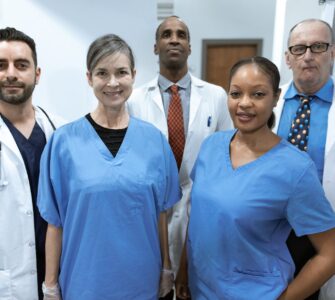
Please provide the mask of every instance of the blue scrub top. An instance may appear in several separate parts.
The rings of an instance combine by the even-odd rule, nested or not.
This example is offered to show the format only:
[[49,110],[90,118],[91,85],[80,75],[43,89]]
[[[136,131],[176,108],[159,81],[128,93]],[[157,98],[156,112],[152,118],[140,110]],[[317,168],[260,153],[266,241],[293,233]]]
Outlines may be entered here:
[[46,147],[42,157],[38,204],[42,216],[51,224],[63,228],[63,237],[61,263],[60,284],[64,300],[77,299],[85,300],[108,299],[157,299],[161,264],[160,245],[158,231],[158,221],[159,213],[169,208],[180,199],[177,166],[172,152],[163,134],[155,126],[131,117],[126,135],[116,156],[112,155],[86,118],[82,118],[57,130]]
[[230,143],[236,131],[215,133],[203,143],[191,177],[194,181],[191,196],[191,211],[189,227],[188,252],[189,262],[189,276],[192,299],[198,300],[205,299],[277,299],[293,278],[294,266],[286,245],[286,240],[292,227],[298,236],[322,232],[335,227],[335,215],[327,199],[326,199],[313,162],[307,155],[284,140],[256,160],[234,169],[230,159]]

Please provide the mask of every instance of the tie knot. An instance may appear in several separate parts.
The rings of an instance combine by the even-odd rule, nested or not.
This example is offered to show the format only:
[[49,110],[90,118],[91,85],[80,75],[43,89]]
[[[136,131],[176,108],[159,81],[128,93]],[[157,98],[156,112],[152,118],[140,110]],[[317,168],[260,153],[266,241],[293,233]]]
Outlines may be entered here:
[[178,93],[178,91],[179,87],[176,85],[172,85],[171,84],[170,89],[173,94]]
[[304,103],[309,104],[309,103],[313,98],[313,96],[305,96],[301,95],[299,96],[300,98],[301,103]]

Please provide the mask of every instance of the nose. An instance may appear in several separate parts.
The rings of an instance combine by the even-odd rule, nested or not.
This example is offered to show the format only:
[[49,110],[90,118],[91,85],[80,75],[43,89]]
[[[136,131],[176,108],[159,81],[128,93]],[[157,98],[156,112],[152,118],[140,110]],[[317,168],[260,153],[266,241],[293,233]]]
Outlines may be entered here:
[[171,33],[170,42],[173,43],[178,43],[179,41],[177,33],[173,33],[172,35]]
[[109,86],[114,87],[119,85],[119,83],[115,75],[111,75],[110,78],[109,82],[108,83]]
[[246,95],[245,95],[242,97],[241,98],[239,102],[239,106],[244,108],[246,107],[250,107],[252,102],[251,102],[250,98]]
[[7,70],[6,68],[6,72],[5,75],[8,81],[16,81],[18,77],[17,72],[17,70],[13,64],[9,64]]
[[314,54],[312,52],[310,48],[307,48],[306,51],[303,56],[304,60],[310,60],[314,58]]

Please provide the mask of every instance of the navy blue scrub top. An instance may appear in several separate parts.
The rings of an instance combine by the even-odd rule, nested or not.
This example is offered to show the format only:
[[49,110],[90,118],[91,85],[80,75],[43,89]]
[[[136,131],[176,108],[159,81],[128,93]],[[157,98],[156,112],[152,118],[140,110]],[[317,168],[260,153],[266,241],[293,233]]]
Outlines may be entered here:
[[36,203],[38,187],[40,160],[42,152],[46,144],[46,138],[44,132],[36,121],[29,139],[27,139],[9,120],[2,116],[2,118],[8,127],[18,147],[24,161],[30,185],[34,215],[35,235],[36,250],[39,293],[41,293],[40,288],[44,278],[45,266],[45,241],[47,225],[47,222],[41,217],[38,209]]

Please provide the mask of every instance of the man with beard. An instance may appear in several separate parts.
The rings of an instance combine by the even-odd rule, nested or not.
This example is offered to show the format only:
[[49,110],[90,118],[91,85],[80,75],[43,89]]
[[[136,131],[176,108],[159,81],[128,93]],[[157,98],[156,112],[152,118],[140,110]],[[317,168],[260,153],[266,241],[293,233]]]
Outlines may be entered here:
[[44,253],[46,229],[47,224],[41,217],[36,206],[36,201],[39,171],[39,165],[40,157],[46,142],[55,129],[54,121],[41,109],[32,105],[32,93],[39,80],[41,71],[37,64],[37,58],[34,40],[22,32],[12,28],[0,29],[0,299],[16,299],[20,300],[31,299],[42,299],[42,293],[41,288],[45,270],[45,257]]
[[[225,91],[220,87],[203,81],[190,74],[188,69],[187,60],[191,52],[189,28],[178,16],[172,16],[165,19],[158,27],[156,31],[156,42],[154,46],[154,52],[159,58],[159,76],[143,86],[134,90],[128,102],[128,108],[131,115],[138,117],[151,123],[161,130],[168,139],[175,156],[179,170],[180,183],[183,193],[182,199],[174,206],[169,215],[168,225],[169,231],[168,235],[172,267],[173,272],[178,271],[182,251],[184,244],[188,218],[189,199],[191,187],[190,175],[202,141],[213,132],[224,129],[230,129],[232,125],[227,108]],[[170,300],[174,294],[170,291],[173,285],[173,276],[169,270],[164,270],[161,279],[167,284],[161,284],[160,296]],[[187,295],[186,287],[180,284],[180,291],[184,290],[183,294]],[[180,277],[178,282],[182,283],[184,280]]]
[[[314,19],[307,19],[296,24],[290,31],[288,41],[288,48],[285,54],[287,66],[292,70],[293,80],[282,87],[281,96],[275,109],[276,117],[278,121],[274,130],[279,136],[289,141],[310,156],[314,162],[318,172],[318,177],[324,188],[327,198],[335,208],[335,124],[334,81],[331,75],[334,59],[334,35],[331,26],[322,20]],[[296,276],[310,258],[315,254],[315,250],[306,236],[297,238],[292,231],[287,243],[296,267]],[[335,299],[335,277],[322,288],[323,299]],[[317,293],[307,299],[318,299],[318,291]]]

